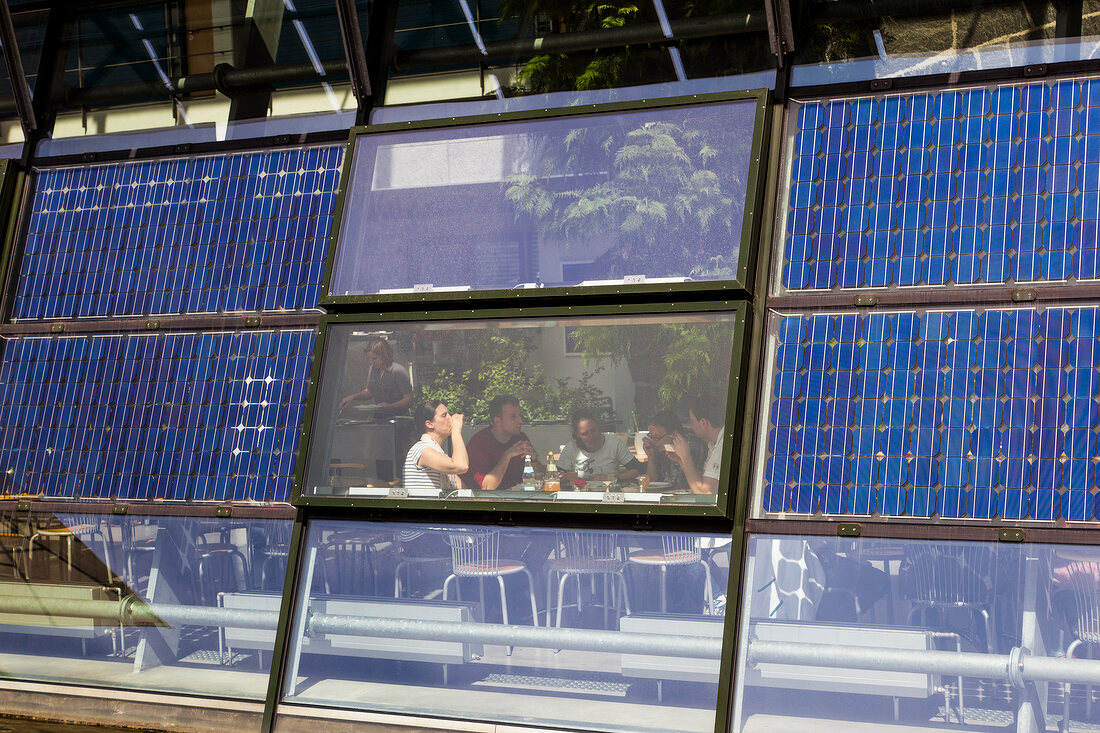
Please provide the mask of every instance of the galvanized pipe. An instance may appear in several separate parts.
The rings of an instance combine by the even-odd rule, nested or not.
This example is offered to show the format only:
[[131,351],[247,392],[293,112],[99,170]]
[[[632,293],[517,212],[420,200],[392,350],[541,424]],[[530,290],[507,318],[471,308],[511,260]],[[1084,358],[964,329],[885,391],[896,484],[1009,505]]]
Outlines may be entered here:
[[[706,659],[720,659],[721,638],[663,634],[492,624],[476,622],[441,622],[313,613],[307,621],[306,632],[310,637],[327,634],[526,646],[540,648]],[[1100,660],[1030,656],[1015,649],[1007,655],[935,650],[910,650],[753,640],[747,649],[747,664],[780,664],[972,677],[1040,682],[1100,684]],[[133,626],[172,626],[190,624],[276,631],[280,613],[271,611],[171,604],[147,604],[131,595],[119,601],[105,600],[51,599],[26,595],[0,595],[0,613],[79,618]]]
[[1100,660],[1071,659],[1014,654],[1003,655],[931,650],[908,650],[755,640],[749,644],[747,658],[750,665],[770,663],[880,671],[904,672],[1012,680],[1009,668],[1015,656],[1018,676],[1022,681],[1041,682],[1100,683]]
[[484,643],[541,648],[708,659],[720,659],[722,640],[716,637],[691,637],[666,634],[492,624],[483,623],[441,622],[338,615],[314,615],[308,620],[307,633],[312,636],[324,634],[340,634],[472,643]]

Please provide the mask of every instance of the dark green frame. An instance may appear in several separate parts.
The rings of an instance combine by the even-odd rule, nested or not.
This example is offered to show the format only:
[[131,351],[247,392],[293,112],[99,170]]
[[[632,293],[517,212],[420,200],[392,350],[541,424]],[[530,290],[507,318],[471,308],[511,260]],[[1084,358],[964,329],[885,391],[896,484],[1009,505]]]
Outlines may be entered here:
[[[573,306],[435,311],[361,313],[330,315],[323,318],[315,349],[292,496],[294,506],[311,507],[378,508],[427,512],[434,510],[513,513],[598,514],[718,517],[731,518],[735,509],[744,503],[736,461],[741,452],[740,440],[744,432],[742,423],[748,380],[742,377],[746,371],[748,334],[751,324],[748,304],[744,301],[710,301],[627,305]],[[495,501],[483,499],[437,500],[315,496],[302,494],[313,422],[324,358],[325,339],[330,325],[409,321],[448,320],[490,320],[504,318],[521,318],[632,315],[726,311],[736,315],[727,402],[726,435],[723,442],[723,470],[714,504],[679,505],[558,503],[553,501]]]
[[[756,267],[756,245],[760,222],[761,186],[762,182],[761,153],[768,131],[771,92],[765,88],[751,91],[702,94],[626,102],[595,104],[570,107],[371,125],[353,128],[346,148],[337,197],[321,289],[320,306],[372,305],[447,302],[474,302],[505,298],[545,298],[582,295],[595,297],[627,294],[688,293],[713,293],[719,296],[743,294],[751,291]],[[755,113],[749,152],[750,160],[745,192],[745,204],[736,276],[730,280],[715,280],[670,284],[640,284],[584,287],[569,286],[523,290],[478,290],[467,292],[437,292],[333,296],[329,293],[355,157],[356,141],[362,137],[399,131],[440,129],[509,122],[528,121],[599,114],[741,101],[755,101]]]
[[[14,295],[14,288],[7,289],[9,272],[14,268],[13,258],[15,237],[19,220],[18,194],[21,190],[24,177],[14,161],[9,159],[0,159],[0,288],[4,288],[9,294]],[[0,303],[7,307],[6,303],[0,297]]]

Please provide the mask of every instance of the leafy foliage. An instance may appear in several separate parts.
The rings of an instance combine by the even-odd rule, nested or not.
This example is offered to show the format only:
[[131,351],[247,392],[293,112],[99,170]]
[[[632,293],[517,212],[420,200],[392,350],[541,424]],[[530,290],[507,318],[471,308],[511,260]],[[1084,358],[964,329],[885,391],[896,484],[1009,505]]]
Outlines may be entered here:
[[728,322],[655,324],[651,327],[634,327],[619,329],[587,327],[577,329],[574,333],[575,342],[589,359],[598,354],[629,363],[636,390],[636,409],[641,419],[646,419],[659,409],[668,408],[683,414],[683,403],[696,391],[707,391],[726,386],[729,377],[733,330]]
[[[726,131],[689,119],[681,122],[653,121],[628,131],[616,126],[576,128],[557,140],[545,140],[537,168],[542,175],[528,173],[509,178],[504,195],[512,203],[518,217],[531,217],[542,235],[569,243],[611,238],[617,243],[603,257],[607,276],[616,277],[642,270],[683,277],[693,271],[694,263],[714,257],[731,258],[735,247],[735,225],[741,218],[745,200],[733,192],[744,185],[729,173],[737,168],[730,161],[730,151],[737,148]],[[718,166],[725,167],[726,183],[716,173]],[[564,189],[562,180],[580,184]]]
[[536,346],[533,339],[522,332],[491,331],[470,337],[461,352],[473,356],[472,363],[464,368],[441,368],[429,379],[420,385],[417,400],[440,399],[456,412],[464,412],[468,420],[480,424],[489,422],[489,402],[499,395],[514,395],[522,401],[525,417],[529,420],[566,420],[575,409],[590,406],[603,395],[590,381],[599,371],[598,367],[582,376],[574,386],[569,379],[547,379],[541,364],[531,364],[529,358]]

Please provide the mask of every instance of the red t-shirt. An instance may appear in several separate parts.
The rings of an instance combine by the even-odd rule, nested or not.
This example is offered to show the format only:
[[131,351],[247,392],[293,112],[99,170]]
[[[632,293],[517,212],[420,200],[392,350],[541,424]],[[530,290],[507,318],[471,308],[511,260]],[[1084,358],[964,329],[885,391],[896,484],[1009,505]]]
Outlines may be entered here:
[[[505,443],[500,443],[492,433],[490,428],[485,428],[471,437],[467,445],[470,471],[461,475],[463,486],[469,488],[480,488],[485,476],[498,462],[507,448],[515,443],[530,439],[522,432]],[[503,489],[511,488],[521,483],[524,464],[522,456],[516,456],[509,462],[498,488]]]

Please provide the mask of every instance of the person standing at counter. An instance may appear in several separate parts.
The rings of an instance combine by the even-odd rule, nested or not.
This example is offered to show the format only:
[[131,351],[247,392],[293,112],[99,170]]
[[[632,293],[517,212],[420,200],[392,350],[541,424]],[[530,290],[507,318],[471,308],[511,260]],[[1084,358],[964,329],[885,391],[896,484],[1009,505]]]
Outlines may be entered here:
[[[438,400],[430,400],[418,406],[414,419],[416,425],[424,430],[420,440],[411,447],[404,462],[404,487],[409,488],[439,489],[444,492],[459,488],[458,476],[468,471],[468,454],[462,435],[464,416],[450,414],[446,405]],[[448,436],[452,440],[452,452],[449,456],[443,449],[443,442]]]
[[572,432],[573,440],[563,451],[557,463],[558,468],[567,472],[565,477],[569,479],[624,480],[635,478],[645,471],[645,466],[630,453],[625,444],[614,435],[602,433],[595,414],[587,410],[577,410],[572,417]]
[[708,446],[708,452],[701,471],[697,466],[692,456],[690,444],[682,435],[674,435],[672,443],[674,453],[669,456],[679,464],[689,487],[695,494],[712,494],[717,492],[721,468],[726,403],[724,395],[700,394],[691,400],[689,407],[690,426],[695,435]]
[[465,488],[488,490],[512,488],[521,482],[525,456],[530,456],[535,473],[541,474],[545,471],[528,436],[522,431],[523,421],[521,405],[517,397],[510,395],[501,395],[492,399],[489,404],[491,426],[480,431],[471,438],[467,447],[469,458],[469,470],[460,477]]
[[360,391],[344,397],[340,404],[340,411],[356,400],[366,400],[371,402],[378,408],[378,417],[407,414],[413,400],[413,391],[409,374],[405,367],[394,362],[392,346],[382,338],[375,338],[368,344],[367,354],[370,365],[367,376],[366,386]]

